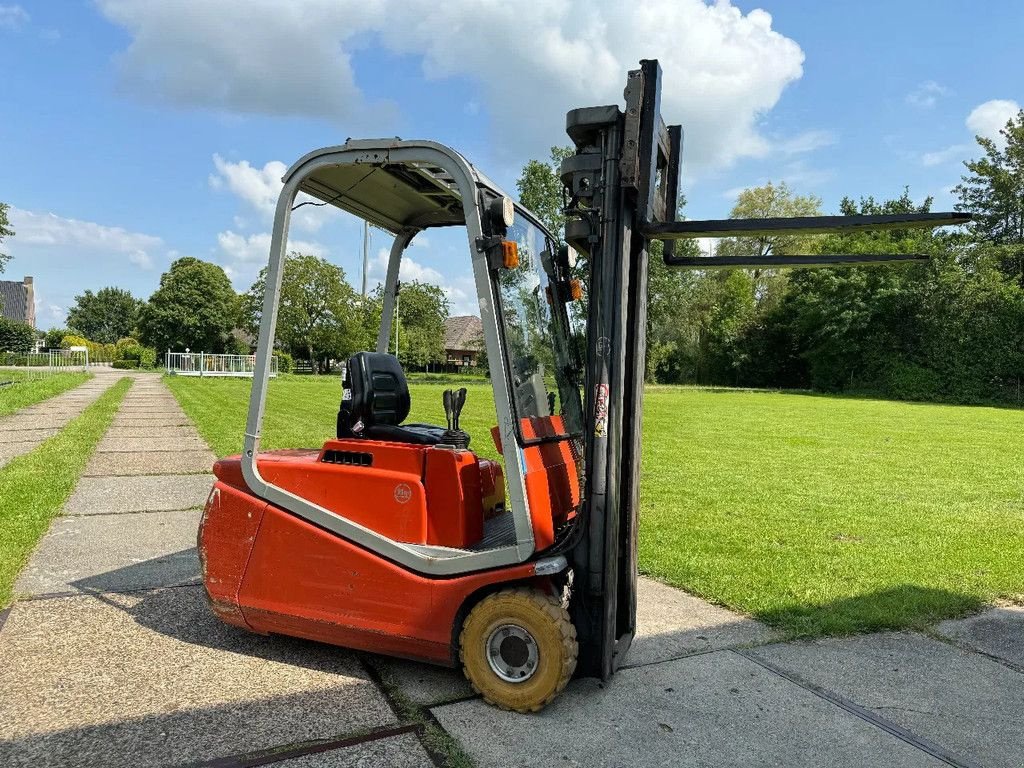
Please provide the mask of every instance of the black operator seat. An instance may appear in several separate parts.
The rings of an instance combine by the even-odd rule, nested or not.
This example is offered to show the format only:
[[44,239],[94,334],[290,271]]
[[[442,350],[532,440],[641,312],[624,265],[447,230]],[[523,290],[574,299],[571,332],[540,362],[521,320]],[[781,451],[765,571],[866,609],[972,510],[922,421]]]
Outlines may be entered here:
[[370,439],[424,445],[435,445],[441,442],[446,431],[445,427],[423,424],[401,424],[410,411],[410,396],[406,378],[398,360],[390,354],[371,352],[359,352],[349,359],[343,385],[344,393],[337,419],[337,438],[360,437]]

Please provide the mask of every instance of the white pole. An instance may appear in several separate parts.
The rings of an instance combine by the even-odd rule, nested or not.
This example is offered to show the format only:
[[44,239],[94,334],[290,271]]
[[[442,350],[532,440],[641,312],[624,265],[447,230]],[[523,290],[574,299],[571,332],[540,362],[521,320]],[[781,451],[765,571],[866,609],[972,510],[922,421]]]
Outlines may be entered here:
[[364,220],[363,245],[363,259],[362,268],[361,295],[364,300],[367,293],[368,272],[369,264],[370,233],[370,229],[368,221]]

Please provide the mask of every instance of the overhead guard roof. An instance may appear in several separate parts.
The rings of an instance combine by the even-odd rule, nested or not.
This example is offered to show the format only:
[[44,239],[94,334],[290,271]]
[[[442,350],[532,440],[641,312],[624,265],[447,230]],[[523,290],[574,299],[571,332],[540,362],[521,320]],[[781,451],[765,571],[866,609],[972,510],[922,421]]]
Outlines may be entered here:
[[[316,169],[301,181],[299,189],[314,198],[352,213],[380,227],[394,232],[411,227],[419,229],[437,226],[461,225],[465,222],[461,197],[455,181],[445,170],[429,162],[390,162],[388,149],[424,147],[441,150],[465,163],[453,150],[431,142],[407,142],[391,139],[349,141],[343,146],[326,148],[307,154],[286,173],[286,180],[309,160],[321,155],[345,151],[382,150],[382,161],[377,164],[362,162],[354,164],[332,165]],[[474,182],[484,181],[474,170]]]

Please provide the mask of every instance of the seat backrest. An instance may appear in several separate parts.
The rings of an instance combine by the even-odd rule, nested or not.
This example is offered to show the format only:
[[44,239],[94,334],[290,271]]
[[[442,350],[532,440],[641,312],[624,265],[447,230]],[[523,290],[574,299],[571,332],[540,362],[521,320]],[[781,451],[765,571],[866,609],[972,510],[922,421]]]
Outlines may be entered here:
[[398,360],[390,354],[371,352],[359,352],[349,359],[343,385],[345,390],[339,412],[337,433],[339,438],[359,435],[366,429],[375,425],[399,426],[408,415],[410,408],[410,395],[405,375]]

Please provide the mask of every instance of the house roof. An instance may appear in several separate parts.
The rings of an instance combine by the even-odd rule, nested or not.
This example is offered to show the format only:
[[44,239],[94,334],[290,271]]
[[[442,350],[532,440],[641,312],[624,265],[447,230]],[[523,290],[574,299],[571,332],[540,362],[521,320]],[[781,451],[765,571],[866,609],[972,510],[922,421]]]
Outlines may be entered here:
[[8,319],[20,322],[27,322],[27,292],[25,286],[22,282],[8,281],[0,281],[0,304],[2,304],[2,316]]
[[470,350],[480,348],[482,344],[483,333],[481,318],[471,315],[466,316],[456,316],[447,318],[445,322],[445,336],[444,345],[446,350]]

